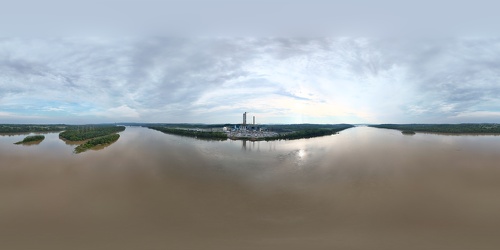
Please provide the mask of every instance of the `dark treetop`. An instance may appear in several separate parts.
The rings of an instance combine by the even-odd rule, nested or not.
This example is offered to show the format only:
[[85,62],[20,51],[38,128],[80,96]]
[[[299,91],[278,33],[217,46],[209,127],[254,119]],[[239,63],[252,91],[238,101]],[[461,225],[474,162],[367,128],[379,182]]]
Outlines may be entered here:
[[97,146],[102,145],[107,145],[113,143],[119,139],[120,135],[118,134],[112,134],[110,135],[104,136],[92,139],[76,147],[74,151],[76,153],[80,153]]
[[83,126],[73,126],[58,135],[62,138],[71,141],[80,141],[94,138],[109,135],[126,130],[124,126],[104,125],[85,125]]

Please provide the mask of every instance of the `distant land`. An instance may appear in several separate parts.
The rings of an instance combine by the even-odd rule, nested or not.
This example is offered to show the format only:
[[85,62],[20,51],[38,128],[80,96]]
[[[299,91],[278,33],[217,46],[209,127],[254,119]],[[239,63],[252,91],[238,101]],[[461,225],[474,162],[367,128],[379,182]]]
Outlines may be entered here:
[[392,129],[404,131],[408,134],[412,134],[410,132],[442,133],[449,134],[500,134],[500,124],[490,123],[463,123],[461,124],[391,124],[369,125],[368,126],[377,128]]
[[[120,137],[117,133],[125,130],[125,126],[141,126],[168,134],[191,137],[204,140],[249,140],[253,141],[292,140],[317,137],[336,134],[343,130],[358,126],[367,126],[375,128],[400,130],[404,135],[412,135],[419,132],[430,133],[457,134],[500,134],[500,124],[492,123],[433,124],[359,124],[355,125],[347,124],[236,124],[229,123],[219,124],[185,123],[110,123],[102,124],[68,125],[64,124],[0,124],[0,133],[7,134],[50,133],[59,132],[59,139],[77,143],[74,153],[80,153],[90,149],[109,145],[117,141]],[[37,145],[45,138],[41,135],[31,135],[16,144]]]

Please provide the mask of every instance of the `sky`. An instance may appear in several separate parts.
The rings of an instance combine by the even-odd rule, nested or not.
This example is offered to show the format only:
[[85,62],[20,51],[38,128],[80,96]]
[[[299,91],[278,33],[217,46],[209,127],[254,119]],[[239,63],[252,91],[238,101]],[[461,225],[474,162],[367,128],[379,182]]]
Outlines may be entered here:
[[[435,123],[500,122],[500,37],[493,28],[496,16],[488,15],[491,8],[471,9],[474,5],[461,7],[451,12],[444,1],[442,7],[414,5],[420,9],[408,11],[408,6],[372,5],[360,0],[357,5],[313,5],[322,1],[290,6],[280,1],[250,5],[248,1],[217,1],[220,5],[205,5],[200,1],[191,1],[190,5],[168,0],[169,5],[152,1],[138,2],[125,3],[122,9],[106,8],[91,2],[81,6],[65,6],[60,2],[29,9],[26,13],[22,3],[14,2],[0,19],[0,30],[4,31],[0,39],[0,123],[68,123],[139,122],[194,123],[240,123],[243,111],[256,118],[256,123]],[[187,15],[179,15],[177,10],[188,10]],[[12,25],[5,25],[7,18]]]

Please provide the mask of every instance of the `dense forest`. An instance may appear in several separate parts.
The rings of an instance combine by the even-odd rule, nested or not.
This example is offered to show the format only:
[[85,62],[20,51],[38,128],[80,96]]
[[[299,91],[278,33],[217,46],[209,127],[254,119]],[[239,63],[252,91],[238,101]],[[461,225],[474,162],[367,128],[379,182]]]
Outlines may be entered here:
[[65,130],[65,129],[69,126],[60,124],[52,125],[45,125],[23,124],[0,124],[0,133],[21,133],[42,132],[57,132]]
[[92,139],[76,147],[74,151],[76,153],[80,153],[99,145],[105,145],[110,144],[118,140],[120,136],[119,134],[111,134],[109,135],[108,135]]
[[299,139],[308,138],[318,137],[322,136],[335,134],[343,130],[354,127],[353,125],[345,124],[328,125],[306,124],[299,124],[295,125],[276,125],[279,126],[284,126],[279,129],[298,129],[293,132],[284,134],[277,136],[263,138],[267,141],[272,140],[278,140],[282,139],[287,140]]
[[34,136],[29,136],[25,137],[22,141],[20,141],[13,144],[23,144],[27,143],[40,141],[40,142],[44,140],[45,138],[45,136],[41,135],[32,135]]
[[71,126],[65,131],[58,135],[62,138],[71,141],[80,141],[95,138],[112,134],[126,130],[124,126],[104,125],[85,125],[83,126]]
[[161,126],[151,126],[147,128],[159,131],[164,133],[192,137],[206,139],[220,140],[224,140],[228,138],[226,133],[222,132],[213,132],[203,131],[191,130],[174,128]]
[[394,129],[404,131],[426,132],[435,133],[468,134],[479,134],[483,133],[488,134],[495,134],[500,133],[500,124],[489,124],[485,123],[479,124],[473,124],[465,123],[463,124],[389,124],[371,125],[368,126],[378,128]]
[[214,124],[194,123],[120,123],[117,125],[131,126],[152,127],[163,127],[176,128],[197,129],[204,129],[215,128],[230,127],[239,126],[242,124],[233,124],[229,123],[219,124]]
[[266,125],[265,127],[267,130],[280,133],[285,132],[296,132],[294,133],[300,132],[304,134],[308,131],[308,133],[314,134],[319,133],[323,133],[319,131],[322,130],[339,130],[335,132],[337,132],[345,129],[348,128],[354,127],[353,125],[347,124],[274,124],[270,125]]

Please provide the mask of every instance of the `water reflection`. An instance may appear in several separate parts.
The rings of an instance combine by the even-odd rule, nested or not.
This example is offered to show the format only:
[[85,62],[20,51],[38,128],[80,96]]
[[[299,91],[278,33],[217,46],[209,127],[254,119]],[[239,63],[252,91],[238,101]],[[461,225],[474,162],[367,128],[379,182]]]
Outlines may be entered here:
[[299,158],[303,159],[306,155],[306,153],[304,149],[299,149],[297,154]]
[[243,140],[236,140],[236,141],[241,143],[241,147],[242,151],[255,151],[260,152],[260,147],[261,141]]

